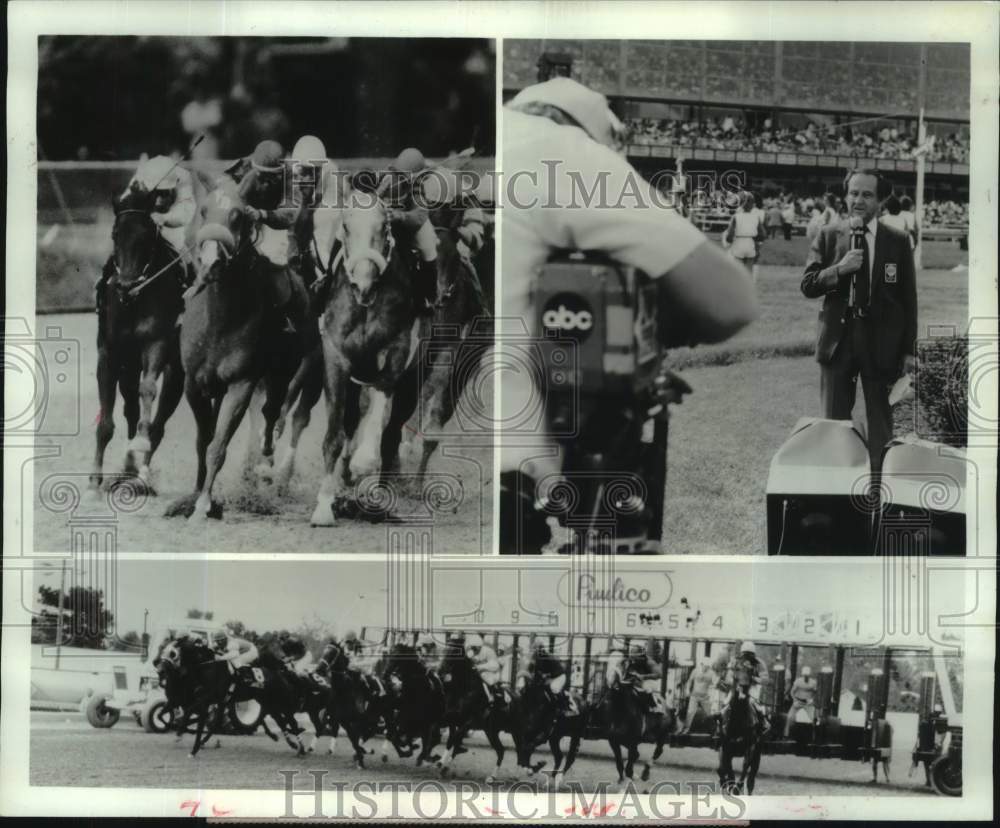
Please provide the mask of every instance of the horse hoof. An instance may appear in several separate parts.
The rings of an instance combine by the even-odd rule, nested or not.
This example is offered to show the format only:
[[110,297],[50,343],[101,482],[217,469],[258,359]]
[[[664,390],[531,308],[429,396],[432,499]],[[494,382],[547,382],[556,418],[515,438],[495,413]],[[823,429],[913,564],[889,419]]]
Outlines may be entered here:
[[189,752],[188,754],[188,758],[191,759],[192,759],[196,758],[196,754],[192,752]]
[[496,781],[494,776],[492,775],[488,775],[485,780],[485,784],[489,785],[493,785]]
[[649,765],[646,765],[641,775],[641,780],[645,782],[649,780],[651,770]]
[[322,505],[318,505],[314,511],[310,520],[311,527],[332,527],[336,525],[336,521],[333,512],[332,506],[327,504]]
[[270,483],[274,482],[275,474],[273,466],[265,462],[257,464],[254,468],[254,473],[259,480],[266,483]]

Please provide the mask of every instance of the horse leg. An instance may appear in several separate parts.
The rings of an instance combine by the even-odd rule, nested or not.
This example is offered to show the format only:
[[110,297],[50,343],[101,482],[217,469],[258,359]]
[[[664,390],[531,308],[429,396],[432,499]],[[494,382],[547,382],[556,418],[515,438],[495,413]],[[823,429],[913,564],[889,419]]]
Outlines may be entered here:
[[[460,725],[452,723],[449,727],[449,733],[444,752],[442,756],[436,763],[440,771],[442,777],[447,777],[449,766],[455,755],[458,747],[460,746],[462,737],[462,729]],[[489,783],[493,776],[487,778],[487,783]]]
[[430,461],[440,442],[439,437],[445,425],[453,415],[455,404],[455,390],[452,383],[454,369],[448,367],[448,372],[440,383],[433,386],[426,418],[426,424],[423,435],[423,448],[418,470],[418,483],[423,483]]
[[746,791],[748,795],[753,793],[755,786],[755,781],[759,769],[761,758],[761,748],[759,744],[754,748],[753,755],[753,759],[750,764],[749,771],[746,777]]
[[358,444],[350,459],[349,469],[354,479],[358,480],[377,471],[379,466],[379,444],[388,419],[391,403],[391,393],[372,386],[369,396],[369,405],[359,425]]
[[205,481],[190,520],[196,521],[207,519],[212,504],[211,495],[215,480],[225,461],[227,447],[246,412],[256,384],[251,380],[243,380],[230,386],[226,392],[219,409],[214,438],[208,447],[206,457],[207,471]]
[[256,468],[257,475],[266,480],[273,480],[273,465],[275,424],[280,415],[281,405],[287,391],[288,384],[287,375],[275,369],[265,379],[265,401],[262,411],[264,418],[264,425],[261,443],[262,462]]
[[562,765],[564,757],[561,748],[561,739],[557,727],[553,727],[552,731],[548,740],[550,751],[553,757],[553,766],[552,785],[557,791],[560,786],[565,771]]
[[[150,425],[149,436],[151,446],[150,451],[150,459],[156,451],[163,439],[166,423],[175,411],[184,393],[184,374],[179,359],[172,359],[167,361],[163,368],[161,390],[154,419]],[[139,475],[142,476],[142,468]]]
[[[302,387],[293,415],[291,436],[283,456],[278,463],[275,478],[280,491],[287,489],[293,473],[297,447],[302,434],[309,424],[312,411],[323,392],[323,380],[321,361],[310,368],[308,376]],[[275,432],[280,436],[283,426],[283,419],[279,417]]]
[[393,394],[389,414],[381,436],[380,453],[381,469],[383,473],[398,471],[400,465],[399,452],[404,424],[408,421],[416,408],[418,393],[418,374],[415,364],[406,370],[397,382]]
[[89,490],[95,493],[99,492],[103,479],[103,462],[106,448],[113,436],[115,429],[113,414],[117,393],[118,369],[111,361],[106,348],[102,346],[99,351],[96,371],[100,409],[99,409],[96,428],[96,449],[91,473],[89,479]]
[[167,347],[165,343],[157,342],[149,345],[142,354],[141,372],[137,389],[140,411],[134,435],[130,420],[130,441],[127,448],[126,467],[137,469],[140,478],[148,485],[149,476],[149,460],[152,454],[152,443],[150,437],[151,423],[153,416],[153,408],[158,392],[157,382],[167,360]]
[[609,743],[613,753],[618,774],[618,784],[624,784],[625,776],[625,767],[622,755],[621,744],[617,738],[609,737]]
[[[119,374],[119,387],[123,400],[123,412],[127,425],[127,436],[130,441],[136,436],[140,415],[139,387],[141,374],[141,365],[135,359],[129,359],[121,368]],[[130,473],[134,473],[135,469],[133,461],[126,452],[125,468]]]
[[197,432],[196,439],[197,471],[195,490],[196,494],[201,491],[207,474],[206,459],[207,449],[214,437],[216,420],[216,411],[211,398],[203,394],[189,377],[185,383],[185,394],[195,419]]
[[[579,731],[574,731],[570,738],[570,745],[566,757],[566,761],[560,776],[563,778],[568,774],[574,764],[579,752],[582,736]],[[561,778],[557,778],[557,789],[562,780]]]
[[324,469],[325,473],[317,495],[317,503],[310,521],[312,526],[333,526],[337,523],[334,514],[334,501],[342,489],[343,470],[341,456],[345,441],[344,422],[345,400],[345,386],[349,379],[349,371],[343,361],[333,354],[325,353],[325,386],[327,402],[327,428],[323,444]]
[[208,706],[203,704],[199,711],[198,720],[194,740],[194,744],[189,754],[189,758],[194,758],[200,749],[203,743],[202,737],[206,727],[208,715]]

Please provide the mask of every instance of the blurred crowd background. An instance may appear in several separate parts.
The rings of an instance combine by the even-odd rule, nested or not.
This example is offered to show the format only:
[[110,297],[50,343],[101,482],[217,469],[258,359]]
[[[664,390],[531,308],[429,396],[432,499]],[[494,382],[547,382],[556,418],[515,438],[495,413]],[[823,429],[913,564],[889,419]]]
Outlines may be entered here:
[[207,135],[194,154],[197,159],[232,158],[249,153],[261,138],[277,139],[288,149],[303,134],[315,134],[325,142],[330,158],[392,157],[404,146],[419,146],[428,156],[443,156],[475,144],[479,155],[495,155],[495,46],[492,40],[476,39],[48,36],[39,38],[38,119],[39,158],[49,160],[131,160],[146,155],[182,153],[196,134]]
[[[784,116],[789,120],[807,119],[805,124],[776,125],[773,118],[765,118],[759,126],[748,123],[740,116],[724,115],[703,120],[638,118],[627,121],[630,143],[641,145],[669,145],[696,148],[744,151],[789,152],[849,156],[860,158],[911,158],[918,145],[916,132],[907,123],[885,122],[880,126],[865,125],[840,127],[833,118],[822,122],[797,114]],[[933,148],[927,154],[928,160],[969,164],[969,142],[968,127],[964,126],[958,131],[936,135]]]

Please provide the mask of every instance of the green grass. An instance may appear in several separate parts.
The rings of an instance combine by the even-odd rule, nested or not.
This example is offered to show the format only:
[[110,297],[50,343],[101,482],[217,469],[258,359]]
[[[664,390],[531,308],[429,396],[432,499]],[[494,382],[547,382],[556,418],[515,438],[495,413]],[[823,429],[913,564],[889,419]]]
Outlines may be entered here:
[[[812,355],[818,302],[805,299],[799,291],[799,271],[787,267],[764,267],[758,284],[763,314],[760,320],[723,345],[673,352],[671,360],[694,389],[690,396],[672,411],[665,522],[666,551],[673,554],[764,554],[766,550],[765,491],[770,461],[800,417],[819,416],[819,368]],[[918,274],[918,300],[921,325],[950,324],[962,332],[967,324],[967,274],[936,270]],[[913,431],[913,405],[903,402],[894,413],[897,435]],[[860,423],[864,417],[861,391],[853,418]]]
[[[760,265],[757,292],[762,315],[753,323],[726,342],[715,345],[676,349],[670,354],[670,363],[675,369],[706,365],[727,365],[751,359],[784,356],[805,356],[814,352],[817,318],[822,301],[806,299],[800,290],[802,267]],[[918,275],[918,306],[920,331],[926,331],[930,325],[955,325],[960,333],[967,327],[968,273],[945,270],[922,270]]]

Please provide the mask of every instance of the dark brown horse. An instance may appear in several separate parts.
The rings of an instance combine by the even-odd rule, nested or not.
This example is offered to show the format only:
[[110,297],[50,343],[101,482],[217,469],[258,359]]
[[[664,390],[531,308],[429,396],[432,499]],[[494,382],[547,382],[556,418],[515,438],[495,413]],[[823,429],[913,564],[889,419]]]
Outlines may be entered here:
[[[323,447],[325,473],[311,520],[313,526],[335,525],[334,505],[352,479],[356,480],[389,467],[399,441],[389,454],[383,435],[393,410],[395,387],[415,357],[422,334],[426,335],[427,324],[418,317],[412,276],[395,244],[388,209],[376,194],[355,190],[350,193],[343,217],[343,246],[332,275],[333,282],[319,324],[322,343],[327,411],[327,429]],[[360,385],[366,385],[369,397],[367,409],[354,429]]]
[[188,514],[192,520],[203,519],[216,507],[211,498],[215,480],[225,461],[227,448],[246,412],[258,383],[264,383],[265,453],[290,380],[301,361],[309,332],[286,333],[284,314],[278,309],[286,304],[291,291],[297,293],[302,304],[307,301],[302,279],[289,268],[275,265],[255,249],[255,231],[239,185],[224,177],[207,197],[201,211],[204,221],[197,238],[201,248],[201,264],[194,295],[188,298],[181,334],[181,351],[185,374],[185,392],[196,420],[198,469],[195,495],[173,509]]
[[[99,303],[97,377],[100,406],[96,431],[96,450],[88,487],[96,492],[102,484],[104,453],[115,431],[113,416],[117,390],[122,392],[129,442],[124,465],[125,474],[136,475],[150,492],[150,459],[164,436],[165,424],[179,403],[183,388],[183,375],[178,344],[177,320],[183,309],[182,291],[186,270],[181,254],[162,238],[152,218],[152,196],[141,184],[133,184],[123,196],[114,198],[113,253],[109,263],[110,275]],[[155,416],[152,411],[158,395],[157,382],[162,375],[163,381]]]

